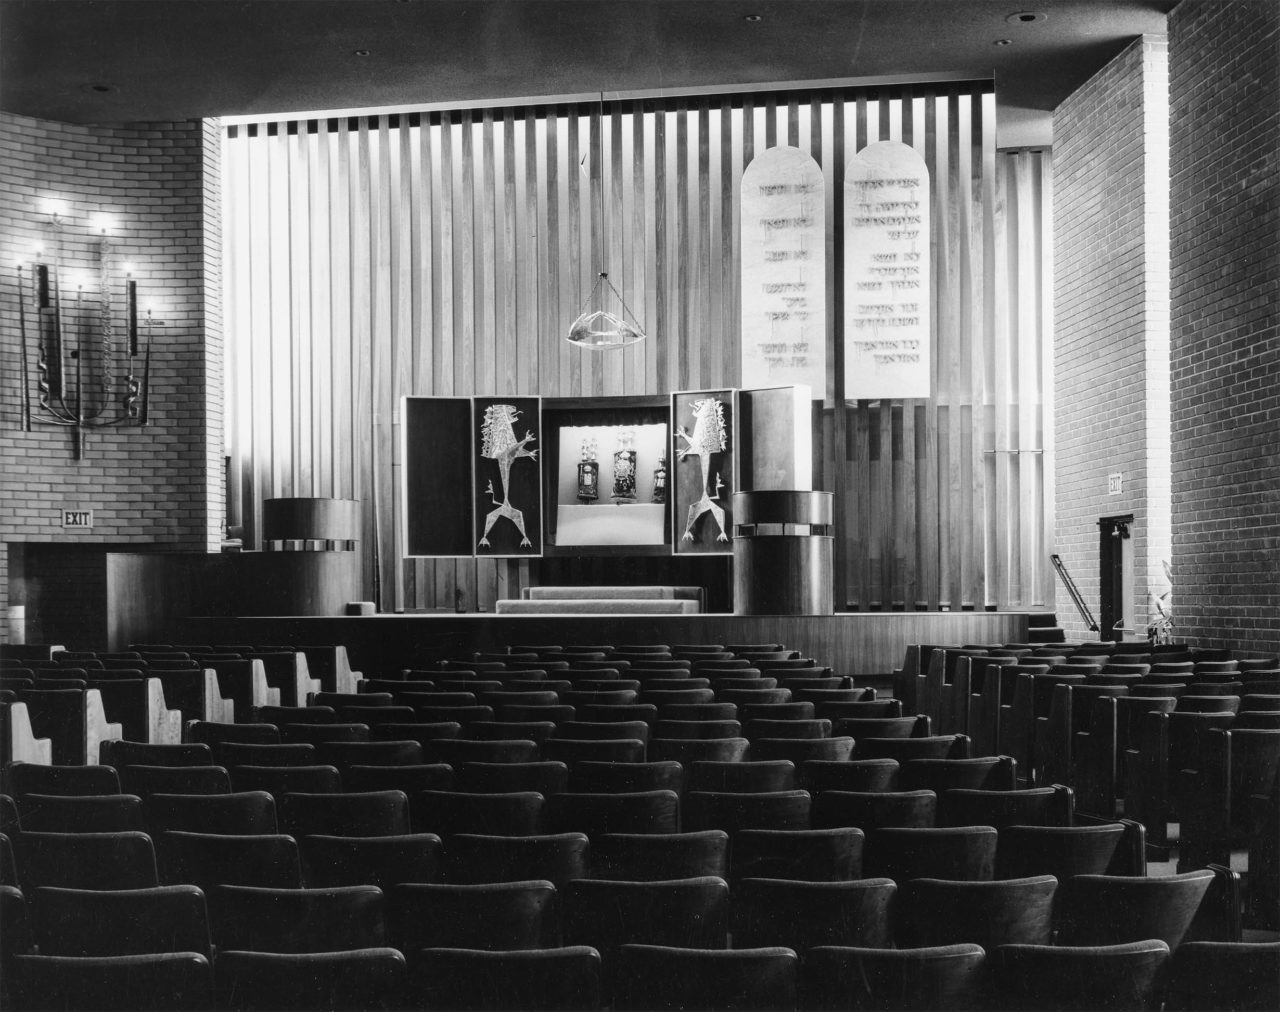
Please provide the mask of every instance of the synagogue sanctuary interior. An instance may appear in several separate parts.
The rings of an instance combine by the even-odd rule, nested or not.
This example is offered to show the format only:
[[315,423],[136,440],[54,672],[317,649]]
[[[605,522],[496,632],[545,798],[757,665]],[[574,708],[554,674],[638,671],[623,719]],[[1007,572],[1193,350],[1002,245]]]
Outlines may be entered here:
[[1258,0],[0,0],[0,1007],[16,1009],[1272,1009],[1280,1007],[1280,3]]

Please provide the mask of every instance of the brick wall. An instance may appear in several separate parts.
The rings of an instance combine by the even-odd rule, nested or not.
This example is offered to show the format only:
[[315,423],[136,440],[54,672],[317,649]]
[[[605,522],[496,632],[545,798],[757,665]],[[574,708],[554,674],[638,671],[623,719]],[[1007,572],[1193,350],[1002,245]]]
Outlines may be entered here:
[[1273,3],[1230,3],[1183,0],[1169,17],[1171,146],[1171,319],[1173,555],[1176,630],[1181,638],[1203,645],[1229,645],[1272,653],[1280,651],[1280,238],[1280,7]]
[[[1168,354],[1167,281],[1167,55],[1164,40],[1147,36],[1136,41],[1060,105],[1054,115],[1055,546],[1097,620],[1099,616],[1099,517],[1133,514],[1134,568],[1133,608],[1137,637],[1145,636],[1149,592],[1163,592],[1163,561],[1169,558]],[[1069,638],[1094,638],[1059,585],[1055,608]],[[1122,494],[1108,494],[1108,474],[1122,474]]]
[[[217,260],[218,221],[205,218],[206,191],[217,190],[217,125],[197,122],[80,126],[0,114],[0,420],[0,617],[6,617],[9,603],[23,604],[20,580],[10,589],[8,543],[155,545],[184,550],[216,549],[222,522],[221,342],[217,284],[206,263]],[[152,342],[150,427],[99,429],[88,434],[86,459],[75,461],[68,430],[39,424],[23,432],[21,353],[17,265],[36,256],[48,262],[60,239],[64,280],[73,270],[96,279],[96,241],[86,228],[90,214],[106,211],[114,217],[110,255],[117,269],[126,261],[135,265],[140,310],[152,305],[157,322]],[[50,197],[66,201],[70,221],[61,235],[50,230],[41,205]],[[63,508],[94,509],[95,527],[80,533],[61,528]],[[115,316],[117,336],[124,332],[123,314]],[[64,305],[73,289],[64,281]]]

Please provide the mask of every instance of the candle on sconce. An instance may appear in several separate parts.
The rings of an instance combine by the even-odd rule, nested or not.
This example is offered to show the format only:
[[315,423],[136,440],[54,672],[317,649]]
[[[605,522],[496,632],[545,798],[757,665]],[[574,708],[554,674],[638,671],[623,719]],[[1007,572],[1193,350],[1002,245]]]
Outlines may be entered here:
[[127,311],[127,326],[129,353],[130,357],[135,357],[138,352],[138,327],[137,304],[137,283],[130,278],[126,283]]
[[76,285],[76,292],[73,317],[71,323],[71,334],[75,340],[75,344],[70,353],[72,358],[77,360],[76,368],[77,372],[77,389],[79,389],[79,377],[81,372],[84,332],[80,329],[83,319],[82,306],[84,283],[83,278],[77,277],[75,281]]
[[[63,390],[64,368],[63,351],[62,276],[58,269],[58,261],[55,254],[55,264],[52,270],[45,264],[39,265],[43,299],[39,308],[50,311],[41,315],[51,317],[47,322],[47,342],[46,349],[47,381],[50,396],[61,397]],[[41,327],[41,341],[45,342],[46,324],[42,318]]]
[[19,331],[21,338],[21,356],[23,379],[21,394],[24,420],[24,431],[31,431],[30,416],[30,395],[26,378],[28,370],[26,309],[27,296],[26,289],[26,261],[20,261],[18,265],[18,281]]
[[84,276],[77,276],[76,283],[75,317],[72,331],[76,339],[75,349],[72,353],[73,357],[80,358],[84,357],[86,339],[89,335],[89,325],[86,314],[92,311],[83,308],[84,292],[89,279]]

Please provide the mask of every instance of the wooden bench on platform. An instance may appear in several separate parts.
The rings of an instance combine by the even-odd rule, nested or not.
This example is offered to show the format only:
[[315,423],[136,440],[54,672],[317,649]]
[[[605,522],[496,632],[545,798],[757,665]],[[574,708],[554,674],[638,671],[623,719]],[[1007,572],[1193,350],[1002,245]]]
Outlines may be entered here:
[[705,593],[703,587],[655,585],[635,586],[543,586],[523,587],[521,600],[632,599],[691,600],[697,602],[697,612],[705,611]]
[[672,599],[580,598],[576,599],[517,600],[499,600],[495,602],[495,612],[500,615],[524,615],[539,614],[554,615],[577,614],[641,614],[690,615],[698,613],[697,601]]
[[705,605],[704,588],[692,586],[656,586],[536,586],[523,588],[521,599],[498,600],[495,605],[495,613],[505,615],[554,614],[645,614],[682,615],[703,613]]

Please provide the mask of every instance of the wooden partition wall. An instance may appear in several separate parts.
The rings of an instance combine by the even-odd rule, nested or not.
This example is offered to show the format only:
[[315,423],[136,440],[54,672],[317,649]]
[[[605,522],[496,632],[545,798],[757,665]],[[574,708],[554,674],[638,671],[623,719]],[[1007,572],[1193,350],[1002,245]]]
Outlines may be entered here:
[[[582,103],[228,126],[223,153],[230,523],[243,522],[247,546],[259,542],[262,499],[286,495],[363,499],[366,591],[385,609],[484,608],[540,579],[536,560],[401,560],[397,495],[399,399],[403,394],[587,396],[653,394],[739,385],[738,197],[743,168],[763,148],[789,143],[811,153],[824,170],[828,227],[828,381],[815,410],[815,483],[837,496],[835,603],[855,609],[1034,608],[1052,600],[1048,560],[1052,505],[1049,263],[1050,159],[1046,152],[997,152],[991,83],[980,82]],[[932,178],[934,397],[907,401],[843,401],[841,237],[844,165],[863,145],[881,139],[903,140],[923,153]],[[606,269],[649,334],[646,341],[620,352],[583,352],[562,339],[601,269]],[[583,562],[582,578],[609,582],[609,560]]]

